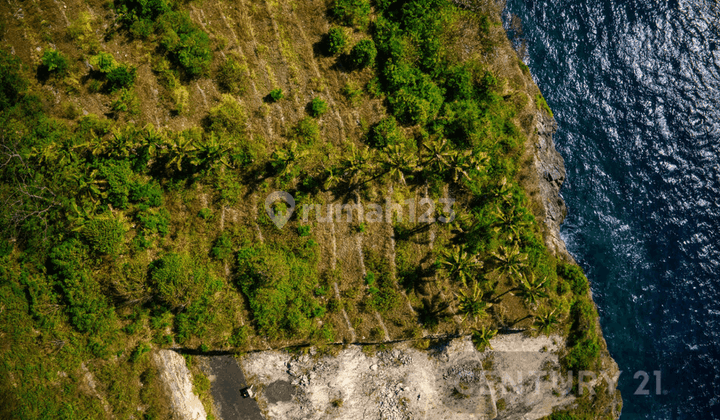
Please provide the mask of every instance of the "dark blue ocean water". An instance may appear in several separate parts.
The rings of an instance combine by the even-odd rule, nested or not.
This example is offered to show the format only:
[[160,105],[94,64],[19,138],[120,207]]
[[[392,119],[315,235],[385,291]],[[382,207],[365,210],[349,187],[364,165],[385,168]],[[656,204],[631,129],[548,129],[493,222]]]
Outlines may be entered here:
[[[586,270],[601,316],[601,323],[611,353],[623,371],[619,382],[625,405],[621,419],[720,419],[720,5],[712,1],[657,1],[565,0],[559,1],[509,0],[505,14],[506,27],[513,13],[522,21],[522,32],[513,34],[526,42],[525,60],[554,112],[560,128],[554,139],[567,165],[567,178],[562,193],[570,212],[561,231],[571,253]],[[635,371],[648,372],[647,395],[635,395],[642,378],[634,379]],[[655,371],[661,378],[658,396]]]

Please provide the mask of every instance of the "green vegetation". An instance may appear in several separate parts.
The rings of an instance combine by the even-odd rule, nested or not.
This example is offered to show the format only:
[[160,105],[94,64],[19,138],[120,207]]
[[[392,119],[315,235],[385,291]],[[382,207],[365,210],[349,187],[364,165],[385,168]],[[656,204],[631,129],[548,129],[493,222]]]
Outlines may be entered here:
[[67,58],[63,54],[58,51],[53,49],[54,50],[46,50],[43,54],[41,59],[42,65],[46,71],[54,75],[63,76],[67,74],[69,65]]
[[327,103],[323,100],[316,96],[308,105],[308,112],[313,118],[317,118],[324,114],[327,110]]
[[341,28],[336,27],[329,30],[327,37],[327,45],[328,53],[332,55],[336,55],[344,51],[348,43],[348,37],[345,31]]
[[362,69],[366,67],[373,67],[377,56],[377,52],[374,41],[367,39],[358,42],[352,49],[350,55],[351,57],[351,61],[355,68]]
[[284,98],[284,94],[280,88],[276,88],[276,89],[271,90],[269,96],[272,101],[273,102],[277,102]]
[[348,26],[354,26],[363,30],[369,21],[369,17],[371,10],[370,2],[367,0],[335,0],[331,8],[332,15],[341,23]]
[[545,99],[541,94],[537,94],[535,97],[536,105],[537,103],[537,108],[544,111],[552,117],[554,116],[552,111],[548,105]]
[[313,266],[317,258],[314,241],[307,239],[298,243],[291,249],[276,249],[265,246],[243,247],[238,254],[238,264],[240,268],[239,285],[248,297],[252,311],[260,333],[275,339],[281,338],[306,337],[319,332],[313,319],[324,316],[326,309],[313,295],[314,286],[318,281],[318,275]]
[[216,76],[219,85],[222,90],[228,93],[235,94],[242,93],[244,90],[244,86],[243,82],[245,73],[245,68],[237,61],[232,57],[228,57],[219,67]]
[[[338,0],[329,5],[334,26],[327,35],[329,56],[318,59],[306,75],[305,52],[280,24],[256,51],[222,50],[233,38],[188,9],[204,6],[163,1],[115,0],[118,21],[100,40],[92,16],[81,14],[69,29],[64,51],[46,50],[36,76],[54,90],[29,80],[38,61],[24,65],[11,54],[0,49],[0,198],[0,333],[7,344],[1,347],[0,379],[2,403],[11,418],[107,416],[97,397],[82,397],[83,362],[98,381],[116,417],[168,418],[149,354],[157,348],[176,346],[192,349],[242,351],[278,346],[335,343],[351,339],[343,309],[360,340],[375,341],[412,337],[428,346],[421,334],[469,334],[481,350],[504,328],[526,329],[529,333],[567,335],[567,351],[561,355],[565,369],[596,368],[603,348],[586,277],[577,266],[559,261],[545,249],[542,224],[532,214],[538,204],[534,193],[524,189],[528,127],[522,125],[541,103],[518,100],[536,94],[519,89],[515,74],[496,73],[480,58],[461,59],[463,44],[453,29],[459,22],[478,28],[483,48],[497,48],[489,29],[500,22],[483,11],[469,12],[443,0],[392,1]],[[328,203],[351,207],[357,201],[368,205],[364,221],[346,208],[348,227],[334,226],[337,254],[333,262],[328,230],[314,224],[316,213],[325,218]],[[265,214],[263,199],[274,190],[289,191],[297,202],[296,213],[281,230]],[[372,224],[370,206],[389,196],[403,206],[403,216]],[[303,204],[322,203],[322,209],[313,208],[308,225],[299,221]],[[191,79],[212,75],[221,95]],[[415,222],[408,223],[408,203],[415,202]],[[227,57],[213,62],[211,43]],[[207,382],[200,377],[195,387],[207,393]],[[443,196],[457,200],[452,206],[438,201]],[[274,202],[275,211],[288,211],[286,204]],[[390,234],[394,240],[394,265],[390,255]]]
[[16,104],[27,87],[27,82],[20,74],[21,68],[21,64],[20,60],[4,50],[0,50],[0,112]]
[[133,36],[142,39],[148,38],[152,33],[157,33],[159,37],[159,43],[173,63],[181,69],[188,77],[193,78],[206,75],[209,69],[212,58],[212,53],[208,35],[192,22],[187,12],[174,10],[172,4],[163,0],[149,2],[134,0],[115,0],[115,7],[120,16],[120,20]]

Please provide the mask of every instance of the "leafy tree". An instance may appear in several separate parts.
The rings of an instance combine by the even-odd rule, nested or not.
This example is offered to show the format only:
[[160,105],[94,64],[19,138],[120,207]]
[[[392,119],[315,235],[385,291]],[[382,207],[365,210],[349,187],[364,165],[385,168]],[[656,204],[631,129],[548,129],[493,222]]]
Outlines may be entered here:
[[324,114],[327,110],[327,103],[319,97],[315,97],[308,105],[309,113],[312,117],[317,118]]
[[0,49],[0,112],[14,105],[18,100],[27,87],[27,82],[20,74],[22,68],[20,60],[4,50]]
[[208,35],[195,25],[186,12],[171,11],[164,14],[158,19],[158,23],[162,29],[162,36],[159,43],[169,54],[170,59],[177,65],[183,69],[187,76],[194,78],[208,73],[212,58],[212,52]]
[[41,60],[45,70],[49,72],[58,76],[62,76],[66,75],[68,70],[69,64],[67,59],[62,53],[57,50],[46,50],[43,54]]
[[365,39],[358,42],[352,49],[350,55],[351,62],[355,68],[360,69],[374,66],[377,55],[377,50],[373,41],[369,39]]
[[284,98],[284,94],[280,88],[276,88],[276,89],[271,90],[269,94],[270,97],[273,102],[277,102]]
[[335,0],[331,10],[332,15],[342,23],[348,26],[354,26],[362,28],[368,23],[371,10],[370,2],[367,0]]
[[178,311],[188,307],[202,298],[207,296],[218,288],[220,283],[207,269],[191,259],[187,254],[169,253],[152,263],[150,270],[150,278],[159,299],[173,309]]
[[388,116],[381,120],[371,128],[368,137],[369,142],[373,147],[382,148],[389,145],[394,145],[405,144],[407,141],[401,130],[400,130],[394,117]]
[[327,45],[328,53],[332,55],[338,54],[344,51],[347,45],[348,41],[348,37],[344,30],[336,27],[329,30],[327,37]]

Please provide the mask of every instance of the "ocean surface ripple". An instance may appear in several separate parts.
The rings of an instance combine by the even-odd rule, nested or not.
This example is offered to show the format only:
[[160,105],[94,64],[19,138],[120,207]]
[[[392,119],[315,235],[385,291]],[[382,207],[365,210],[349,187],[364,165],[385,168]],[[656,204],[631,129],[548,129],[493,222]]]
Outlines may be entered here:
[[[624,400],[622,419],[720,419],[720,5],[713,1],[653,1],[563,0],[557,1],[509,0],[504,15],[505,24],[518,47],[526,43],[525,60],[560,124],[554,140],[567,165],[567,179],[562,192],[570,212],[561,231],[569,249],[588,274],[610,352],[623,370],[619,384]],[[649,372],[648,395],[636,395],[642,378],[634,379],[635,372]],[[511,15],[519,16],[523,29],[511,29]],[[660,371],[661,382],[658,389],[653,371]]]

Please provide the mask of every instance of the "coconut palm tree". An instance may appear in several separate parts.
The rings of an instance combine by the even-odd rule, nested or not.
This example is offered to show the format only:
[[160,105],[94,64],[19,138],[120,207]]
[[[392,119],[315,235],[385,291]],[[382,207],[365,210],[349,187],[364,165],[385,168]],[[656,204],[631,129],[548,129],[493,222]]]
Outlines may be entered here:
[[417,158],[413,153],[409,153],[405,148],[405,147],[399,144],[393,144],[385,147],[383,150],[381,161],[385,171],[380,175],[390,175],[391,178],[396,178],[404,185],[406,185],[405,174],[414,171],[417,166]]
[[221,163],[230,169],[232,166],[227,162],[227,158],[230,148],[226,139],[220,137],[213,132],[209,133],[211,134],[205,136],[202,142],[198,142],[191,164],[197,167],[208,167],[212,166],[217,162]]
[[169,170],[174,166],[176,170],[181,171],[183,163],[193,155],[196,150],[194,139],[181,133],[165,139],[164,155],[166,159],[165,168]]
[[533,307],[537,305],[539,299],[549,297],[545,290],[547,281],[547,276],[541,281],[535,277],[534,273],[530,272],[529,276],[520,276],[520,284],[516,289],[517,293],[526,303]]
[[97,179],[98,170],[94,169],[88,175],[77,173],[70,174],[70,180],[75,183],[75,189],[80,197],[85,196],[95,203],[96,203],[99,198],[105,198],[107,194],[102,192],[102,190],[107,183],[107,181],[102,179]]
[[306,151],[298,150],[298,146],[296,142],[292,141],[287,149],[279,149],[274,152],[271,157],[271,164],[278,172],[277,176],[281,176],[289,172],[298,164],[300,159],[309,153]]
[[325,168],[324,175],[325,181],[324,179],[323,188],[326,190],[332,189],[334,187],[340,182],[340,178],[337,174],[337,170],[334,166],[329,168]]
[[475,329],[472,334],[472,340],[479,352],[485,351],[485,348],[488,347],[492,349],[490,342],[490,340],[496,336],[499,330],[487,328],[483,326],[481,329]]
[[495,188],[490,192],[490,196],[498,200],[507,204],[512,204],[513,196],[510,184],[507,182],[507,178],[503,177],[499,182],[496,188]]
[[493,305],[483,300],[483,294],[479,287],[477,282],[475,282],[473,288],[461,290],[459,294],[455,294],[458,301],[458,312],[463,314],[462,322],[469,316],[473,317],[473,321],[477,321],[477,319],[487,315],[485,310]]
[[460,281],[463,285],[467,285],[467,278],[472,276],[477,269],[482,268],[483,264],[477,260],[476,256],[468,252],[464,246],[454,246],[451,250],[447,250],[443,253],[443,257],[441,264],[445,269],[451,279]]
[[362,179],[375,170],[375,160],[374,153],[366,146],[360,149],[358,149],[352,144],[350,146],[349,154],[343,162],[342,170],[342,174],[347,180],[350,185],[368,181],[362,181]]
[[437,140],[423,144],[423,148],[427,151],[428,155],[426,160],[422,162],[422,166],[426,166],[431,172],[440,173],[444,171],[448,165],[447,162],[449,155],[453,152],[448,148],[447,139],[443,138],[442,140]]
[[520,277],[520,272],[527,264],[527,254],[520,252],[519,246],[516,244],[511,247],[504,246],[500,246],[498,252],[492,252],[491,254],[497,261],[499,270],[511,277]]
[[550,311],[545,311],[542,315],[536,316],[532,327],[542,333],[548,335],[560,322],[559,318],[556,314],[557,308]]
[[487,162],[487,156],[484,152],[474,153],[470,150],[464,151],[454,151],[448,155],[446,163],[447,168],[452,174],[454,182],[457,182],[461,176],[470,181],[471,178],[468,172],[472,170],[481,171],[485,166]]
[[500,206],[496,205],[494,210],[490,213],[494,218],[493,229],[496,233],[503,232],[508,235],[508,240],[513,242],[518,240],[521,232],[531,226],[531,222],[526,211],[520,207],[511,204],[506,211],[503,211]]

